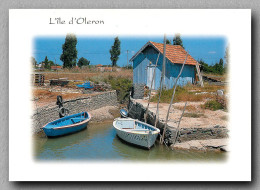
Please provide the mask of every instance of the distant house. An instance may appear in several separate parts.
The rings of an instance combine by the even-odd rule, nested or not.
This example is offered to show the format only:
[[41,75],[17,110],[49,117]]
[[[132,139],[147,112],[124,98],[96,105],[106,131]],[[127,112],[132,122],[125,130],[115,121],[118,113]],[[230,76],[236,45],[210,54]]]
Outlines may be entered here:
[[[154,71],[156,69],[156,73],[154,83],[153,81],[152,89],[160,89],[160,82],[162,70],[163,60],[163,43],[157,43],[149,41],[129,60],[133,63],[133,84],[144,84],[150,88]],[[164,84],[167,89],[173,88],[173,86],[178,75],[185,60],[186,54],[187,53],[182,46],[178,45],[170,45],[166,44],[166,64],[165,71]],[[191,56],[189,54],[181,76],[178,81],[177,85],[182,86],[186,85],[188,83],[195,83],[196,67],[197,61]],[[160,52],[160,55],[158,60],[157,69],[155,68],[157,57]]]
[[100,64],[99,64],[97,65],[96,66],[97,70],[103,72],[111,72],[112,71],[112,67],[104,66]]
[[62,66],[51,66],[51,70],[55,71],[60,70],[62,70]]

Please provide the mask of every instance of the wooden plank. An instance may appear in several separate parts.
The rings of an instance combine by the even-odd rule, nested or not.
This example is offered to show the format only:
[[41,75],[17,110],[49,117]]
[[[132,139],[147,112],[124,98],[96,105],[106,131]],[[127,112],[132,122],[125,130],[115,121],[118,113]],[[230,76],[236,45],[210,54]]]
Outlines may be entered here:
[[202,78],[200,71],[199,65],[197,61],[196,66],[196,68],[198,75],[201,87],[205,87],[204,86]]

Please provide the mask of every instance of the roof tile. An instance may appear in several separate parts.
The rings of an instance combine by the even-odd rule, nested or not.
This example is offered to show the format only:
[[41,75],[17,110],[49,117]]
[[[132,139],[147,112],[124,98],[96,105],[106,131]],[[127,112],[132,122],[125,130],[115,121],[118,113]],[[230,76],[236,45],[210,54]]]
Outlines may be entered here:
[[[186,56],[186,52],[187,53],[183,47],[179,45],[176,45],[166,44],[166,58],[170,60],[172,63],[183,64],[185,60]],[[163,53],[163,48],[164,44],[162,43],[158,43],[150,41],[149,41],[162,55]],[[196,65],[197,63],[197,61],[190,55],[189,54],[186,63],[188,65]]]

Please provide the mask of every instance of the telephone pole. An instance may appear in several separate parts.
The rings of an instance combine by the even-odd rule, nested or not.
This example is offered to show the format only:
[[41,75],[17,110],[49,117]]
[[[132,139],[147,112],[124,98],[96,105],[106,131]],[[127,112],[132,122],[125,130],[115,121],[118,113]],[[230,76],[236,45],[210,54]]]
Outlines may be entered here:
[[127,69],[128,67],[128,49],[127,51]]

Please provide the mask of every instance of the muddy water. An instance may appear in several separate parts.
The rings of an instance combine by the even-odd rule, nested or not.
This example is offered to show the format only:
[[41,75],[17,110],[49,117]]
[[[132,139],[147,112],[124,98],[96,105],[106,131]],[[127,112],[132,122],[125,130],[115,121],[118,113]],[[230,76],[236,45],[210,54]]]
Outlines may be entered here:
[[151,150],[147,150],[130,145],[117,137],[116,132],[113,128],[112,123],[107,123],[105,124],[93,124],[83,131],[73,134],[56,138],[46,138],[43,133],[38,135],[33,138],[34,144],[34,152],[36,160],[93,160],[97,161],[112,160],[118,159],[116,160],[157,161],[163,160],[174,161],[218,161],[225,161],[227,157],[227,153],[223,153],[209,152],[205,153],[201,152],[181,151],[173,151],[163,145],[159,145],[157,141],[155,145]]

